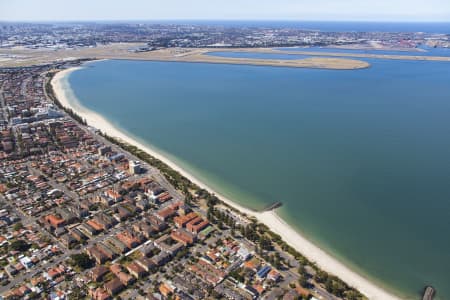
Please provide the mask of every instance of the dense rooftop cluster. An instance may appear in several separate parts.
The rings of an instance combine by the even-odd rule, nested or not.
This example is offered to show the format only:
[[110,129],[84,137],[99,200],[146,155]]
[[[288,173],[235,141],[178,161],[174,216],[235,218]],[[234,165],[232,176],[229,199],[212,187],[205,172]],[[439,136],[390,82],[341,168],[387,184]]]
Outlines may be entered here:
[[266,25],[257,26],[207,25],[181,24],[123,23],[37,24],[0,23],[0,47],[10,47],[23,46],[29,48],[36,48],[67,49],[79,47],[94,47],[100,44],[119,42],[140,42],[147,43],[149,47],[138,49],[145,51],[160,47],[186,47],[190,48],[217,47],[266,47],[328,45],[367,44],[375,41],[387,47],[406,48],[416,47],[421,44],[427,44],[431,46],[450,47],[450,35],[441,34],[386,32],[328,32],[305,28],[291,27],[281,27]]

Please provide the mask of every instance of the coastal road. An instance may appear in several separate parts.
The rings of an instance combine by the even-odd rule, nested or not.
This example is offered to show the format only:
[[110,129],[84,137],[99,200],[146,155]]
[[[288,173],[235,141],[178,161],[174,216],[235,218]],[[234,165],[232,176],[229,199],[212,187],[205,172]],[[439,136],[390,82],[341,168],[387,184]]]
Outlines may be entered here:
[[[6,110],[6,106],[5,101],[3,95],[3,86],[1,86],[0,89],[0,106],[2,117],[1,119],[7,122],[8,120],[8,116]],[[3,125],[0,125],[0,127],[3,127]]]

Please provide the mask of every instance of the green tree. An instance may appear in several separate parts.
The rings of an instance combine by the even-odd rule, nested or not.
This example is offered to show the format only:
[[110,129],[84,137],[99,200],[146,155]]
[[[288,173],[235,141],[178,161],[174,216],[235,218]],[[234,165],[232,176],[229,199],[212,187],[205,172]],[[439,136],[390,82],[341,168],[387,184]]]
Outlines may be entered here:
[[23,252],[28,250],[31,246],[31,245],[22,240],[16,240],[12,242],[11,243],[9,247],[11,250]]
[[298,281],[298,282],[302,287],[306,287],[308,286],[308,282],[306,276],[301,275]]
[[328,278],[329,277],[327,273],[321,270],[317,270],[316,274],[314,276],[314,280],[320,283],[324,283]]
[[85,253],[81,253],[77,254],[74,254],[70,256],[71,260],[71,264],[80,268],[83,270],[84,270],[93,266],[94,265],[94,261]]
[[84,299],[86,295],[86,293],[85,288],[81,288],[77,286],[75,287],[74,287],[68,297],[69,300],[73,300]]
[[23,228],[23,224],[21,222],[17,222],[15,225],[14,223],[13,230],[17,231]]
[[325,287],[327,291],[332,292],[333,290],[333,285],[334,287],[332,279],[329,277],[328,277],[325,282]]
[[349,300],[356,300],[361,299],[361,297],[359,293],[353,290],[349,290],[351,291],[346,292],[346,296],[345,298]]

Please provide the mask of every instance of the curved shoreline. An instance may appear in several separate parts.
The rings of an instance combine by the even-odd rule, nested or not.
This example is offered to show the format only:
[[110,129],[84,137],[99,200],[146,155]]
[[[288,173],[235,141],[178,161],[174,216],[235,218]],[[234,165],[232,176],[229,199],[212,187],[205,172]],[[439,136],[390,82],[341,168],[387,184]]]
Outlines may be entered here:
[[401,299],[392,294],[355,272],[335,258],[311,242],[301,234],[294,229],[278,216],[275,211],[261,212],[256,212],[238,204],[218,193],[184,169],[179,166],[169,159],[149,146],[139,142],[128,135],[115,126],[104,117],[84,107],[76,98],[70,88],[64,84],[71,72],[83,68],[81,67],[74,67],[56,73],[51,82],[55,95],[62,106],[71,109],[85,119],[89,125],[94,127],[113,137],[118,138],[145,151],[149,154],[162,161],[200,187],[205,189],[218,196],[220,200],[233,207],[241,212],[254,217],[260,222],[266,225],[275,233],[281,236],[282,239],[310,260],[314,262],[322,269],[340,278],[350,285],[354,287],[370,299],[378,299],[382,300],[397,299]]

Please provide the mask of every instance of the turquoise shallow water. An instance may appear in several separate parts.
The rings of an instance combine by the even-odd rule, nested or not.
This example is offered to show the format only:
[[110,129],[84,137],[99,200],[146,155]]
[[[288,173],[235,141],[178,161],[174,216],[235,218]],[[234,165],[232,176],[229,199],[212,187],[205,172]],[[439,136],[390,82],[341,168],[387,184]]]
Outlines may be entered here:
[[431,284],[438,289],[438,299],[450,299],[450,63],[368,60],[373,64],[370,69],[342,71],[217,64],[124,61],[103,61],[89,64],[87,68],[72,73],[68,81],[82,105],[103,115],[115,124],[170,155],[209,185],[247,207],[260,207],[274,201],[282,201],[281,216],[314,241],[361,272],[407,298],[418,299],[424,284]]

